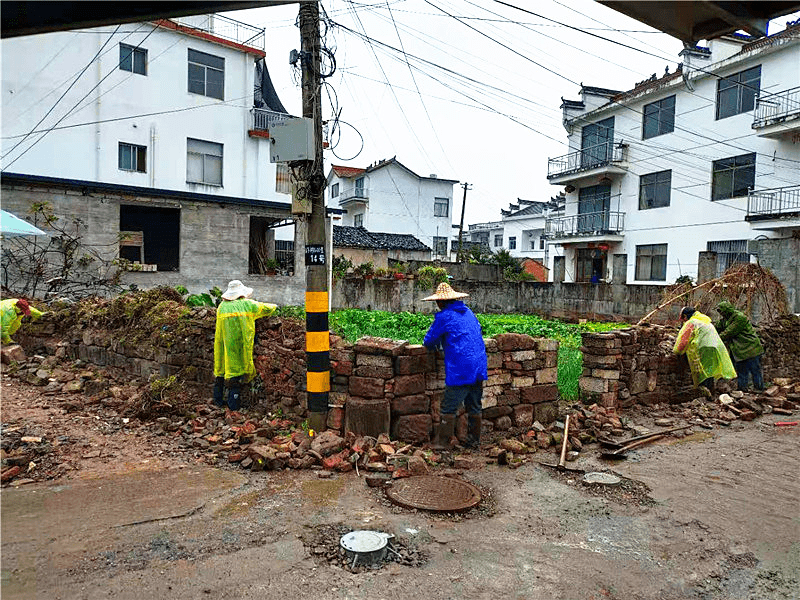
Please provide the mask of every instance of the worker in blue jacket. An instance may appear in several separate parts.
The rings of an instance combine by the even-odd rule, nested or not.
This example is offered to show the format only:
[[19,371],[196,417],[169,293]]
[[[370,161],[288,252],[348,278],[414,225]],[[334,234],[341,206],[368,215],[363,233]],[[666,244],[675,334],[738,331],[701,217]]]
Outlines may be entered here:
[[424,339],[424,345],[430,349],[442,348],[444,352],[446,390],[440,410],[441,418],[435,428],[434,449],[451,449],[455,428],[456,414],[462,403],[468,415],[468,429],[467,448],[479,448],[482,423],[482,403],[483,381],[487,380],[487,354],[480,324],[474,314],[460,299],[469,295],[454,291],[448,283],[440,283],[435,294],[422,299],[426,301],[436,301],[440,311],[435,316],[434,321]]

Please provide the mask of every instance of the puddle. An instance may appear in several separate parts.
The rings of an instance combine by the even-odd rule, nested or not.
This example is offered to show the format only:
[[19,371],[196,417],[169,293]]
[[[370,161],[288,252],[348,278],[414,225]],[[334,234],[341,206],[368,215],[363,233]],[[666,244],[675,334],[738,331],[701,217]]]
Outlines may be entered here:
[[317,507],[326,506],[333,504],[337,501],[344,485],[344,479],[326,479],[310,480],[302,483],[302,494],[311,501],[313,505]]

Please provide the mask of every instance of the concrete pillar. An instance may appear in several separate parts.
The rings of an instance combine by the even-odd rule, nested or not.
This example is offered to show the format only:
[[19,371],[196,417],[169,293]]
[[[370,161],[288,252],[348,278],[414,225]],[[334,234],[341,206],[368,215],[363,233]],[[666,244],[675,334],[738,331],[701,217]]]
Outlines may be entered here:
[[565,256],[554,256],[553,271],[553,283],[563,283],[565,280]]
[[700,251],[698,257],[697,285],[716,278],[717,268],[717,253],[709,251]]
[[612,284],[627,284],[627,254],[614,254],[612,258]]

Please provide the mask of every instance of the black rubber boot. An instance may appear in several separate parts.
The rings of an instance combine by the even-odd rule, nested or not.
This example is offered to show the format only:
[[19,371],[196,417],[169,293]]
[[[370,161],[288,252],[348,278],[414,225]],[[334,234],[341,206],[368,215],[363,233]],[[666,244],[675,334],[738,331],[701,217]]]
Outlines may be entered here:
[[240,410],[241,387],[242,381],[242,377],[234,377],[228,381],[228,408],[232,411]]
[[213,390],[213,400],[215,405],[219,407],[225,407],[225,402],[223,398],[224,390],[224,377],[216,377],[215,380]]
[[468,427],[466,448],[473,449],[480,449],[480,443],[482,424],[482,415],[478,414],[479,415],[468,415]]
[[455,428],[456,414],[441,414],[441,422],[436,426],[432,448],[436,450],[448,450],[452,449],[451,441],[455,432]]

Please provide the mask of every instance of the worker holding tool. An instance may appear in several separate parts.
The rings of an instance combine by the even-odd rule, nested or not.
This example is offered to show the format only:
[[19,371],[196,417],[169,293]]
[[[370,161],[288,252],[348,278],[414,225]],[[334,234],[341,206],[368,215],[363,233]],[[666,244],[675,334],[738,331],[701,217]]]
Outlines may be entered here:
[[744,313],[738,310],[728,301],[721,301],[715,309],[723,317],[715,326],[722,340],[728,345],[738,377],[738,390],[747,391],[749,379],[751,374],[755,389],[763,391],[764,387],[761,363],[761,358],[764,352],[761,342],[752,325]]
[[214,349],[214,403],[218,406],[224,406],[223,396],[224,388],[227,382],[228,392],[227,405],[230,410],[238,410],[240,405],[241,384],[251,381],[256,374],[253,359],[253,350],[255,335],[255,320],[274,313],[278,305],[259,302],[250,299],[254,289],[244,286],[240,280],[232,280],[229,284],[217,309]]
[[2,325],[2,344],[10,344],[14,343],[10,336],[14,334],[20,327],[25,316],[29,317],[34,320],[40,318],[44,313],[33,307],[24,299],[9,298],[0,301],[0,321]]
[[686,354],[692,375],[694,386],[700,390],[706,397],[711,397],[715,379],[734,379],[737,375],[726,348],[709,317],[692,307],[684,307],[680,314],[680,319],[683,324],[679,332],[672,352],[677,355]]
[[430,349],[443,348],[444,353],[446,389],[440,412],[440,422],[435,427],[434,449],[450,449],[455,429],[456,414],[462,403],[468,414],[468,429],[467,448],[479,448],[482,423],[482,403],[483,383],[488,377],[486,349],[480,324],[474,314],[462,301],[469,294],[457,292],[447,283],[441,283],[434,294],[423,299],[427,301],[436,301],[439,311],[424,339],[424,345]]

